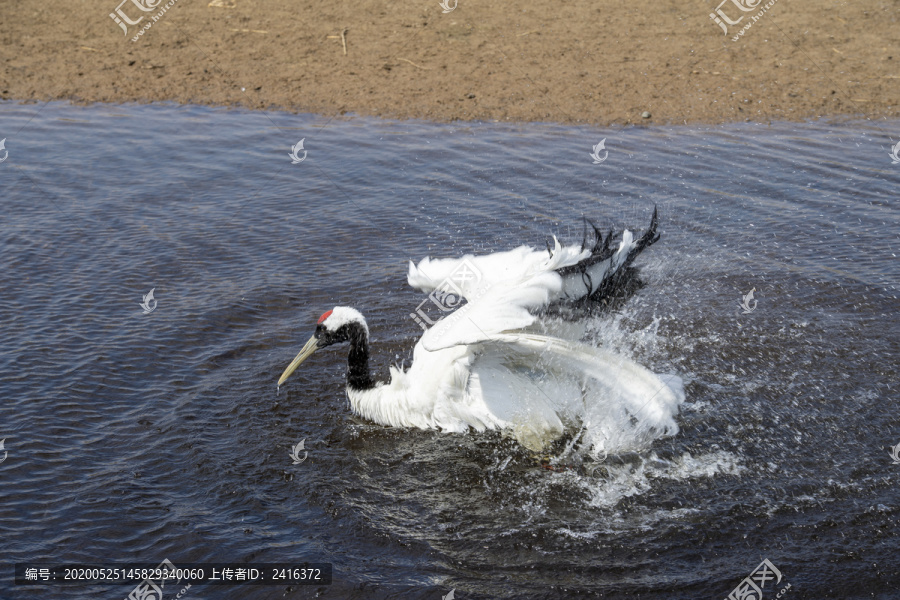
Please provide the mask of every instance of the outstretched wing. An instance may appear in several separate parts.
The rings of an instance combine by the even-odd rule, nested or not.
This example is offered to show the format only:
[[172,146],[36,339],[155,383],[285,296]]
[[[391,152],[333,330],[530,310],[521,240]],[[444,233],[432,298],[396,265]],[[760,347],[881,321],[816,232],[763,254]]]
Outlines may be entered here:
[[487,289],[500,285],[509,287],[528,280],[538,274],[576,264],[590,256],[590,252],[577,246],[562,247],[554,237],[555,246],[553,250],[535,250],[524,245],[509,251],[480,256],[467,255],[457,259],[437,259],[425,258],[416,265],[410,262],[407,282],[413,287],[427,293],[435,291],[447,291],[459,294],[470,302],[475,298],[482,296]]
[[541,251],[524,247],[480,257],[468,256],[461,259],[422,260],[417,266],[410,264],[409,283],[424,291],[450,289],[466,298],[466,304],[437,322],[422,336],[421,343],[426,350],[433,351],[463,344],[472,344],[489,341],[499,334],[517,331],[534,324],[537,311],[554,304],[576,301],[614,288],[625,270],[643,249],[658,239],[656,232],[657,217],[655,210],[651,225],[641,238],[635,241],[630,231],[625,230],[617,249],[612,248],[612,231],[605,239],[594,227],[596,242],[593,248],[586,250],[585,245],[561,247],[556,238],[554,249]]
[[673,376],[659,376],[627,358],[593,347],[543,335],[520,333],[499,335],[493,344],[481,346],[472,366],[467,393],[483,405],[489,414],[512,429],[520,443],[529,448],[538,449],[555,439],[566,429],[579,422],[584,429],[584,440],[593,447],[595,454],[636,449],[661,436],[677,434],[678,427],[674,417],[685,398],[681,380]]
[[535,320],[534,313],[560,294],[563,279],[554,271],[550,270],[535,275],[514,285],[496,285],[479,290],[479,294],[470,298],[468,303],[441,319],[423,334],[420,343],[427,351],[435,351],[459,345],[470,345],[490,340],[500,333],[520,330],[533,324]]

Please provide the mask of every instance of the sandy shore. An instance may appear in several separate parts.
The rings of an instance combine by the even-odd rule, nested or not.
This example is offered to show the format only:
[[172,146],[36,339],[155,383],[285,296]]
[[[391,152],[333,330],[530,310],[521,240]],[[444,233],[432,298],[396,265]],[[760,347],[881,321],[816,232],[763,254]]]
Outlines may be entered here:
[[69,99],[82,102],[168,101],[333,114],[345,112],[403,118],[577,122],[596,124],[795,120],[842,115],[876,118],[900,116],[900,5],[894,0],[857,3],[781,0],[727,0],[716,13],[717,1],[688,3],[663,0],[654,3],[598,2],[483,2],[464,0],[444,14],[438,0],[336,3],[289,0],[212,0],[146,0],[95,0],[48,5],[34,0],[12,0],[3,7],[0,94],[5,99]]

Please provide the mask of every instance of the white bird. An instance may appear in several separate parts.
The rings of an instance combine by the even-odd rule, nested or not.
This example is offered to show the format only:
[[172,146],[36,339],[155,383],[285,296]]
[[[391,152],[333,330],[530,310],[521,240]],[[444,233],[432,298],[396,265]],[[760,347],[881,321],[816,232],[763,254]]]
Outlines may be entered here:
[[591,303],[608,301],[620,292],[634,269],[629,265],[643,249],[658,240],[656,209],[649,228],[638,240],[626,229],[616,250],[612,246],[612,230],[605,239],[592,223],[596,240],[592,248],[586,247],[587,235],[581,245],[561,246],[554,236],[554,247],[541,251],[524,246],[505,252],[454,259],[424,259],[417,265],[409,263],[408,284],[433,296],[449,293],[462,295],[466,303],[428,328],[414,348],[412,365],[405,372],[391,366],[389,383],[375,382],[369,372],[369,330],[363,315],[352,307],[338,306],[320,316],[314,334],[280,376],[279,386],[316,350],[336,343],[350,342],[346,390],[354,413],[382,425],[458,432],[502,429],[527,448],[538,452],[568,431],[578,431],[594,456],[639,448],[661,436],[679,432],[674,417],[684,399],[681,381],[677,376],[659,376],[628,359],[578,340],[548,334],[562,325],[559,314],[585,315]]

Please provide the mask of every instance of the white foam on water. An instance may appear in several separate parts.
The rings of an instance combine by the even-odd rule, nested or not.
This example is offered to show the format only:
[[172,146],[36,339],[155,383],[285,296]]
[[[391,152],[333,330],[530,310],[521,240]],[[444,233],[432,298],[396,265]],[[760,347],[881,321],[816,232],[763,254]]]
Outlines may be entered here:
[[685,521],[696,520],[703,511],[695,508],[680,508],[676,509],[661,509],[639,515],[626,517],[618,515],[603,521],[602,525],[594,521],[586,530],[575,530],[569,527],[562,527],[555,530],[558,535],[578,540],[589,541],[595,541],[598,537],[621,533],[624,531],[637,529],[645,531],[651,530],[660,523],[670,523],[678,521]]
[[641,458],[639,464],[605,465],[607,476],[598,481],[587,478],[582,479],[581,486],[591,494],[590,505],[596,507],[613,507],[624,498],[644,494],[652,490],[654,479],[667,479],[681,481],[698,478],[720,475],[740,475],[747,469],[740,462],[738,457],[728,451],[717,451],[693,456],[687,452],[671,460],[660,459],[654,451],[647,458]]
[[[676,373],[662,347],[666,339],[659,333],[661,318],[636,316],[643,309],[638,305],[610,315],[599,316],[584,324],[582,340],[619,358],[598,365],[600,373],[585,368],[584,374],[597,378],[584,380],[578,385],[584,390],[586,407],[582,415],[584,428],[582,454],[589,454],[596,459],[620,452],[648,450],[658,438],[677,435],[679,407],[685,400],[682,378]],[[650,364],[664,364],[666,373],[653,373]],[[646,321],[643,327],[635,328],[635,320]]]

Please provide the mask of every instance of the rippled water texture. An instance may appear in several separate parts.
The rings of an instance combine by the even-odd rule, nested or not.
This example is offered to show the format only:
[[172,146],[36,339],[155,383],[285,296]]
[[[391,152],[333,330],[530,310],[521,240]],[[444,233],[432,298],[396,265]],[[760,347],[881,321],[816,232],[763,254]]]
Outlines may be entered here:
[[[532,124],[437,124],[234,111],[178,106],[3,105],[0,109],[8,159],[1,164],[0,433],[9,456],[0,466],[0,546],[3,598],[124,598],[128,587],[11,588],[12,563],[25,561],[332,562],[335,582],[329,587],[193,587],[186,598],[439,598],[455,588],[456,598],[724,598],[766,557],[781,571],[789,599],[895,598],[900,584],[900,468],[888,453],[900,440],[898,322],[900,169],[887,156],[900,121],[611,129]],[[498,434],[459,435],[385,428],[352,417],[343,390],[346,351],[336,347],[315,355],[277,393],[275,381],[326,310],[343,303],[363,310],[373,333],[373,364],[383,378],[390,363],[406,361],[420,330],[409,315],[425,297],[405,285],[406,260],[543,245],[550,234],[580,242],[583,213],[605,226],[645,228],[654,204],[660,208],[662,239],[639,259],[646,285],[622,309],[591,324],[597,342],[659,372],[678,372],[686,381],[687,401],[678,419],[682,431],[645,451],[556,471],[541,468],[534,456]],[[288,450],[303,438],[309,459],[293,466]],[[605,137],[608,159],[596,166],[588,154]],[[308,156],[292,165],[287,153],[302,137]],[[138,305],[152,288],[159,305],[148,315]],[[752,288],[756,310],[743,315],[738,304]]]

